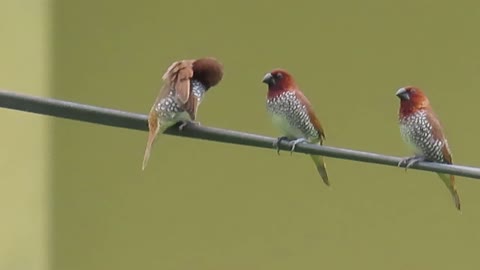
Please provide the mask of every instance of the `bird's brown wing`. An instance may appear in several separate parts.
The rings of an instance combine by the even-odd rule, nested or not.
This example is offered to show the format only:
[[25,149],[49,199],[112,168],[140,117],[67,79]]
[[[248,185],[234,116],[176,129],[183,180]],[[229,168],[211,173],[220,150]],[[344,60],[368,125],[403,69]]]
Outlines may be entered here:
[[305,104],[307,111],[309,117],[312,124],[319,134],[319,138],[320,144],[323,144],[323,140],[326,140],[325,133],[321,124],[314,111],[312,106],[309,101],[301,91],[295,91],[297,98],[302,101],[303,104]]
[[452,156],[445,136],[441,125],[438,119],[434,113],[430,108],[427,112],[427,119],[432,127],[432,135],[433,139],[442,141],[443,143],[442,153],[443,155],[444,161],[449,164],[452,164]]
[[189,99],[190,95],[190,80],[193,75],[193,71],[192,66],[193,60],[182,60],[173,63],[162,77],[165,82],[164,87],[159,95],[159,96],[163,96],[168,94],[168,93],[172,88],[175,92],[175,95],[179,101],[183,104],[187,103]]
[[199,107],[199,102],[196,96],[192,94],[184,105],[184,110],[189,114],[192,121],[195,121],[197,113],[198,105]]

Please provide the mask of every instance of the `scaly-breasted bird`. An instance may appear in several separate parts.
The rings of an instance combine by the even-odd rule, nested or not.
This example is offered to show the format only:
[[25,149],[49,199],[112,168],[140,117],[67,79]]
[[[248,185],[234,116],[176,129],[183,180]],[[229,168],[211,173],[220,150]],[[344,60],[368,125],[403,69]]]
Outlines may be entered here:
[[[308,142],[309,143],[322,144],[325,137],[325,133],[308,100],[300,90],[293,77],[286,70],[276,69],[264,75],[263,82],[268,85],[267,102],[267,111],[271,114],[273,123],[282,133],[284,137],[279,137],[276,143],[278,152],[278,143],[283,140],[292,140],[292,152],[298,143]],[[310,155],[315,164],[318,172],[327,186],[330,185],[323,156]]]
[[[395,95],[400,98],[399,121],[401,134],[403,139],[406,143],[414,152],[415,156],[402,160],[398,165],[406,164],[406,169],[420,161],[426,161],[452,164],[452,156],[445,136],[440,123],[433,110],[427,97],[418,87],[408,86],[399,89]],[[460,199],[456,188],[454,175],[438,173],[441,179],[449,190],[455,203],[455,207],[460,211]]]
[[163,76],[164,84],[159,93],[150,111],[148,120],[149,132],[142,168],[144,170],[149,159],[152,146],[159,133],[163,133],[168,128],[181,121],[182,123],[179,128],[181,131],[188,122],[194,122],[196,118],[198,108],[206,92],[212,87],[218,84],[221,80],[223,76],[223,65],[217,60],[213,58],[203,58],[195,60],[183,60],[172,63]]

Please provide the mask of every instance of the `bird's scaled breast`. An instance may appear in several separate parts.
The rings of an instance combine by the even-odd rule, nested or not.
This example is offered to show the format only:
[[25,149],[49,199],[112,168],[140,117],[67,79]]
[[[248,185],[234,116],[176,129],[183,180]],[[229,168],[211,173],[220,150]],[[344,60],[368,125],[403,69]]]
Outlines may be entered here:
[[169,94],[169,95],[159,100],[155,108],[156,112],[160,115],[174,113],[182,111],[182,108],[178,101],[173,95],[174,94]]
[[167,123],[175,123],[179,121],[186,120],[190,119],[189,115],[182,107],[182,106],[174,96],[172,93],[167,96],[161,99],[155,106],[155,110],[160,121]]
[[201,102],[206,91],[206,87],[200,82],[196,80],[192,80],[191,85],[192,83],[191,87],[193,95],[198,99],[196,100],[200,103]]
[[416,154],[423,154],[421,149],[418,147],[417,146],[413,138],[414,137],[413,133],[413,129],[408,124],[400,122],[400,130],[401,136],[404,141],[409,149],[411,151]]
[[286,92],[282,94],[268,99],[267,102],[267,109],[272,116],[273,125],[280,129],[285,136],[297,138],[314,138],[318,137],[318,133],[310,122],[306,108],[296,97],[294,92]]
[[404,118],[400,120],[400,130],[403,138],[409,147],[413,150],[415,154],[420,155],[426,156],[428,160],[437,161],[443,161],[443,155],[442,150],[444,143],[443,141],[439,139],[434,137],[433,130],[432,126],[428,120],[425,112],[421,111]]

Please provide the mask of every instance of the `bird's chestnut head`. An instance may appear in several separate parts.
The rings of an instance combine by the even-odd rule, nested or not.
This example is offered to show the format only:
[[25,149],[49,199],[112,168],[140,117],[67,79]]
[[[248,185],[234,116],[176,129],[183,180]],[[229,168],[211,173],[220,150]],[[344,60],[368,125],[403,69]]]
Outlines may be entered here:
[[401,88],[397,90],[396,95],[400,100],[400,110],[402,114],[407,114],[415,112],[419,110],[429,108],[429,101],[425,94],[417,87],[411,86],[407,86]]
[[202,58],[197,60],[193,62],[193,66],[192,68],[194,73],[192,78],[199,81],[208,89],[218,84],[222,80],[223,76],[223,65],[219,61],[214,58],[208,57]]
[[266,74],[263,79],[262,82],[267,84],[269,92],[280,92],[297,89],[297,86],[292,75],[289,74],[286,70],[280,69],[276,69]]

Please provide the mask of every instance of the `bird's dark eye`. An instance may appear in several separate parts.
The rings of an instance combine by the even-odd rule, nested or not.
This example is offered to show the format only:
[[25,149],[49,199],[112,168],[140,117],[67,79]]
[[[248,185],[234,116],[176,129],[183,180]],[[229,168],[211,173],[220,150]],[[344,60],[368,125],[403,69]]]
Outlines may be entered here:
[[280,79],[284,77],[283,76],[281,73],[277,73],[276,76],[279,80]]

